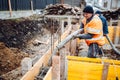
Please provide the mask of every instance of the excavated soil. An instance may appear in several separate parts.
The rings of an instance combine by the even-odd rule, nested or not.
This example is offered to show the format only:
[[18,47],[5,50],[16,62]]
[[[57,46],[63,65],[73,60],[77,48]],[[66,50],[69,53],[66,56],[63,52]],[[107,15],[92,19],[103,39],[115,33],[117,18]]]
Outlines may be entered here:
[[[43,19],[44,18],[39,15],[34,15],[26,18],[13,19],[5,20],[0,20],[0,80],[19,80],[22,75],[21,74],[21,69],[20,65],[21,61],[24,57],[29,57],[33,58],[36,55],[42,56],[48,49],[50,45],[51,44],[47,44],[51,41],[49,40],[51,35],[50,33],[52,33],[56,32],[56,31],[59,26],[58,22],[56,21],[52,21],[51,19],[47,19],[47,18],[43,20]],[[42,41],[44,43],[41,43]],[[40,40],[41,42],[39,42]]]
[[18,68],[16,67],[20,67],[21,58],[22,60],[23,58],[28,56],[28,54],[26,54],[20,51],[19,49],[15,48],[9,48],[4,45],[4,43],[0,43],[0,75],[4,74],[12,70]]
[[6,46],[11,47],[23,48],[27,45],[24,45],[35,35],[40,32],[41,32],[41,26],[40,26],[37,24],[41,22],[39,21],[32,20],[26,19],[14,19],[12,20],[0,20],[0,41],[5,43]]

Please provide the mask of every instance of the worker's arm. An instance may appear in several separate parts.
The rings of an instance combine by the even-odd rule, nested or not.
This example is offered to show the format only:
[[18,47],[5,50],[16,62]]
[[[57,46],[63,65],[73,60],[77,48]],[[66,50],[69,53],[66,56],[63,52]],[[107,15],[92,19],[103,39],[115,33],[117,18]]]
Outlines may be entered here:
[[[84,28],[84,25],[81,21],[80,28],[80,29]],[[84,33],[84,29],[83,31],[80,32],[83,33]]]
[[81,21],[80,28],[80,29],[85,27],[84,26],[84,25]]
[[79,34],[75,36],[74,37],[74,38],[87,39],[91,39],[92,38],[94,34],[93,34],[87,33],[89,34]]
[[[81,31],[81,33],[77,35],[75,36],[74,37],[74,38],[87,39],[91,39],[92,38],[94,34],[89,34],[91,33],[85,34],[80,34],[85,32],[84,31],[84,28],[83,30],[83,31]],[[81,29],[85,27],[84,26],[84,25],[81,21],[80,28]]]

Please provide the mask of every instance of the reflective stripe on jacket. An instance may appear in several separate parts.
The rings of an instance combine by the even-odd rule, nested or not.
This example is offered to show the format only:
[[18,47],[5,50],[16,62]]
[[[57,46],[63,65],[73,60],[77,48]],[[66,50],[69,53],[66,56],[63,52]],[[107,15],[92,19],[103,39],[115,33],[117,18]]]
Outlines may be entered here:
[[103,36],[102,22],[101,21],[99,17],[95,15],[96,16],[93,16],[92,20],[86,24],[86,19],[84,18],[82,22],[84,25],[84,32],[87,33],[94,34],[93,38],[91,39],[86,39],[86,43],[89,45],[92,43],[96,43],[101,46],[105,44],[105,40]]

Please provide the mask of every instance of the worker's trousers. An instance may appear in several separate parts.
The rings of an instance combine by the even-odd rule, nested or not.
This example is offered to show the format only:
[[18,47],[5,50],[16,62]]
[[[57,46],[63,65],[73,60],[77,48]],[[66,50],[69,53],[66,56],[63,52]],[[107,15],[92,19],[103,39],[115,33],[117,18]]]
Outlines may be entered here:
[[93,43],[89,45],[88,53],[88,57],[95,58],[97,54],[102,54],[101,49],[99,47],[97,43]]

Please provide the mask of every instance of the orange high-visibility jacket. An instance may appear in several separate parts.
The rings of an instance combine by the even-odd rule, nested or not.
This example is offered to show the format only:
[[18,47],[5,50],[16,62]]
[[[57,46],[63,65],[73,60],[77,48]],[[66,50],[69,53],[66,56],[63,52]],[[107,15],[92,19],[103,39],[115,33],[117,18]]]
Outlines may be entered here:
[[86,24],[86,20],[85,17],[82,21],[82,22],[84,25],[84,32],[87,33],[94,34],[93,38],[91,39],[86,39],[87,46],[88,45],[90,45],[92,43],[96,43],[101,46],[105,44],[105,40],[103,36],[102,22],[99,17],[95,15],[96,16],[93,16],[92,20]]

